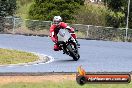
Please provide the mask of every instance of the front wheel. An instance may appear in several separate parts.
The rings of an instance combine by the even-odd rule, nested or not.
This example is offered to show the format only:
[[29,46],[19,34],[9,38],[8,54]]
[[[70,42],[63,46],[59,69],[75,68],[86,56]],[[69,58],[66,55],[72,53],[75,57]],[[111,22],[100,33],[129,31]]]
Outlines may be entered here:
[[80,56],[78,52],[78,51],[79,50],[74,48],[74,50],[71,46],[71,45],[70,43],[67,47],[67,48],[69,51],[71,58],[72,56],[74,61],[75,61],[79,60]]

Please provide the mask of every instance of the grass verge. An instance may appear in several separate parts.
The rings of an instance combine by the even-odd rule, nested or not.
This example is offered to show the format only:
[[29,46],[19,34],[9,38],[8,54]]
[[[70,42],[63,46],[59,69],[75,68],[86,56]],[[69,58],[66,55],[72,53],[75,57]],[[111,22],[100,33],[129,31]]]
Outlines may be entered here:
[[78,85],[75,81],[62,81],[58,83],[59,82],[55,83],[57,82],[45,81],[44,82],[38,83],[22,83],[24,82],[20,83],[22,82],[15,83],[11,83],[3,85],[0,85],[0,88],[132,88],[132,83],[128,84],[86,84],[82,86]]
[[12,50],[4,49],[0,48],[0,65],[14,64],[23,63],[31,62],[35,61],[39,59],[39,57],[31,53],[24,52],[22,51]]

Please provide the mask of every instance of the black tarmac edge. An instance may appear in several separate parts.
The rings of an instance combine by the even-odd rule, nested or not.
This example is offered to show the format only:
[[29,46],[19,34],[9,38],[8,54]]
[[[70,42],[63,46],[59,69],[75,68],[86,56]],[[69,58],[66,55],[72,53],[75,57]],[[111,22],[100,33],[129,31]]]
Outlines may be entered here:
[[[76,72],[0,72],[0,76],[38,76],[51,75],[72,75],[78,73]],[[130,72],[86,72],[86,74],[128,74],[132,75],[132,71]]]

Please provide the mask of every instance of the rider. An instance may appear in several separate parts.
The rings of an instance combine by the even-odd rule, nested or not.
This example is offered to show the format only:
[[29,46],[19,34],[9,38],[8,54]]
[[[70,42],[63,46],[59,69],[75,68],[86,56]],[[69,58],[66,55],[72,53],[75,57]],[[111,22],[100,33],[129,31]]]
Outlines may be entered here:
[[59,16],[54,16],[53,21],[53,23],[50,28],[50,36],[52,40],[55,44],[54,45],[54,50],[56,51],[60,50],[58,44],[57,45],[58,40],[57,35],[59,31],[59,29],[64,28],[64,29],[68,29],[71,34],[71,36],[75,39],[78,46],[80,46],[80,45],[76,39],[77,38],[75,32],[74,34],[74,29],[73,28],[68,26],[66,23],[62,22],[62,18]]

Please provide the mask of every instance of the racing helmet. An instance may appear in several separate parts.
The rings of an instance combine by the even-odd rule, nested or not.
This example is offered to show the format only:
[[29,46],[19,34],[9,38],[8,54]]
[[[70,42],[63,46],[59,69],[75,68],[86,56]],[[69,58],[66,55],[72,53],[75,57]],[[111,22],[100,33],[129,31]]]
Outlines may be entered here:
[[58,25],[59,25],[59,24],[62,20],[63,19],[59,16],[54,16],[53,20],[53,24]]

